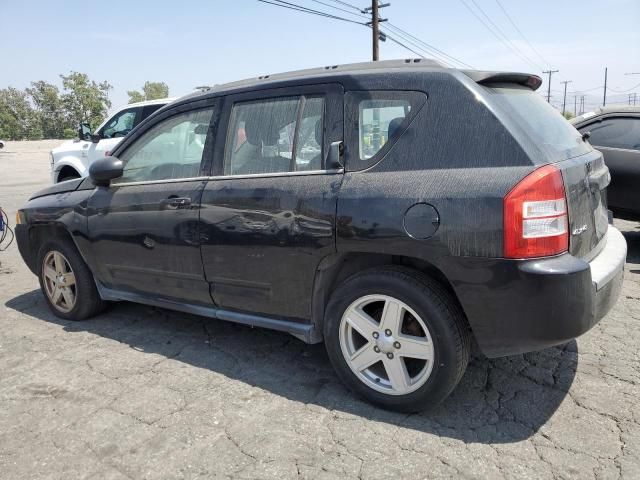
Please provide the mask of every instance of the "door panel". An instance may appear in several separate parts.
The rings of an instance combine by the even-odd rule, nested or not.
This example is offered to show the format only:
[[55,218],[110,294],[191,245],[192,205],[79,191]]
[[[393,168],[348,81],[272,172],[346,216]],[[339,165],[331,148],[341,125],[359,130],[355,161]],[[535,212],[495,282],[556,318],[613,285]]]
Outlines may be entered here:
[[337,195],[342,174],[312,174],[258,178],[234,178],[211,181],[207,184],[202,200],[201,223],[202,254],[206,278],[211,284],[211,294],[216,305],[224,308],[289,318],[310,318],[310,301],[316,269],[321,259],[335,251],[335,216]]
[[203,274],[199,243],[199,204],[205,183],[202,179],[182,182],[116,186],[109,188],[98,188],[90,199],[88,207],[88,225],[93,253],[97,266],[97,278],[109,288],[130,291],[175,299],[210,304],[209,290]]
[[[207,183],[202,197],[201,224],[202,255],[206,279],[210,282],[212,299],[220,308],[298,320],[310,319],[313,284],[317,267],[324,257],[335,252],[335,217],[338,194],[343,177],[342,170],[325,170],[325,161],[330,143],[343,140],[343,91],[340,85],[328,84],[255,92],[227,97],[218,134],[213,169],[215,177]],[[297,108],[291,105],[291,98],[299,98]]]
[[98,279],[111,289],[149,295],[173,300],[211,305],[209,286],[204,277],[200,251],[199,209],[206,178],[201,176],[201,167],[211,155],[214,133],[211,124],[215,108],[200,104],[200,108],[178,107],[166,117],[150,125],[120,151],[116,151],[124,166],[123,175],[110,183],[110,187],[98,187],[88,201],[88,233]]

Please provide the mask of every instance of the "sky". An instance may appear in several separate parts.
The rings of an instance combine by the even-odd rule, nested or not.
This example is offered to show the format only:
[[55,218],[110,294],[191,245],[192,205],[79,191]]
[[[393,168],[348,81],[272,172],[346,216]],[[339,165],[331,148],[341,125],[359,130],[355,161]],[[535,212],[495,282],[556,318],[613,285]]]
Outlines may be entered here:
[[[108,2],[12,0],[0,0],[0,87],[27,88],[31,81],[44,80],[60,85],[59,75],[74,71],[86,73],[96,81],[108,80],[113,86],[110,96],[114,108],[128,102],[127,90],[140,89],[145,81],[163,81],[169,85],[171,97],[190,93],[195,86],[216,84],[266,74],[311,67],[371,60],[371,31],[366,26],[301,13],[252,0],[186,0],[182,1],[112,0]],[[560,106],[563,96],[561,81],[569,80],[567,104],[573,109],[574,95],[585,94],[587,110],[601,104],[604,69],[608,66],[608,84],[612,90],[607,93],[610,102],[627,102],[628,92],[636,91],[640,102],[640,75],[624,75],[640,71],[640,0],[410,0],[383,0],[391,5],[381,10],[381,16],[390,20],[381,26],[392,36],[413,49],[418,50],[392,30],[395,25],[460,61],[479,69],[529,72],[544,76],[543,91],[547,89],[547,79],[542,70],[560,70],[551,77],[552,103]],[[363,20],[357,10],[334,0],[286,0],[357,21]],[[380,44],[380,59],[410,58],[418,56],[388,39]],[[371,3],[366,0],[343,0],[349,4],[364,8]],[[345,9],[355,15],[326,6],[321,3]]]

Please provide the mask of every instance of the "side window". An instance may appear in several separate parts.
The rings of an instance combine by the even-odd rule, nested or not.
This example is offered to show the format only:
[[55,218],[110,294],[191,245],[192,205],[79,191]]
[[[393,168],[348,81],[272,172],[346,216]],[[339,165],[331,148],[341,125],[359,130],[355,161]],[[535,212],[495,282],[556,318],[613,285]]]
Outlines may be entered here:
[[400,132],[399,128],[408,116],[411,110],[410,102],[406,99],[372,99],[368,100],[361,100],[358,107],[359,111],[359,126],[358,130],[359,144],[359,154],[360,160],[367,160],[374,156],[395,134]]
[[166,105],[163,104],[153,104],[155,105],[150,105],[143,107],[142,114],[140,120],[140,122],[145,119],[153,113]]
[[595,146],[640,150],[640,118],[620,117],[616,118],[609,118],[599,122],[593,123],[580,129],[581,133],[587,131],[591,131],[590,143]]
[[129,133],[134,126],[134,124],[139,108],[122,111],[115,115],[103,128],[101,134],[102,138],[111,138],[122,137]]
[[322,164],[322,149],[324,130],[324,99],[320,97],[310,97],[300,96],[235,103],[233,107],[225,152],[224,171],[226,175],[272,173],[311,170],[320,169]]
[[424,92],[414,91],[390,91],[350,91],[345,93],[345,138],[347,150],[346,159],[348,171],[356,171],[370,167],[379,161],[408,127],[412,120],[427,102],[427,96]]
[[162,121],[146,132],[118,157],[124,162],[124,175],[113,183],[119,183],[186,178],[195,177],[199,175],[205,143],[213,110],[207,109],[180,114]]

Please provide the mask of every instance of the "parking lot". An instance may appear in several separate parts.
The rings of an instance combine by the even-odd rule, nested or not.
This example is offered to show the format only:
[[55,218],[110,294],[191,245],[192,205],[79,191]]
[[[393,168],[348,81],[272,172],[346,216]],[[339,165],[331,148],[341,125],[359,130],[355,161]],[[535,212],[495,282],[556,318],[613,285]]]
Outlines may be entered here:
[[[479,478],[640,478],[640,223],[616,219],[616,225],[624,232],[629,248],[623,292],[613,311],[589,333],[566,345],[536,353],[491,360],[475,355],[458,389],[438,409],[427,414],[402,415],[377,409],[354,398],[335,377],[322,345],[309,346],[284,333],[261,330],[140,305],[119,303],[97,318],[78,323],[60,320],[49,312],[35,278],[20,259],[15,243],[0,255],[0,478],[255,478],[427,478],[450,477]],[[11,142],[0,153],[0,204],[13,223],[16,211],[32,193],[50,183],[48,151],[59,141]]]

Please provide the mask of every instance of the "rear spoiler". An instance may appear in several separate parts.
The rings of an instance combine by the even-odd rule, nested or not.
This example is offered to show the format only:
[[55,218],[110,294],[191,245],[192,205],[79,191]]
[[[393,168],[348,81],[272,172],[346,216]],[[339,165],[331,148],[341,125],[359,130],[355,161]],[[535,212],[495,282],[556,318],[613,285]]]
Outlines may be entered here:
[[531,74],[521,73],[498,72],[470,70],[461,71],[477,83],[482,85],[498,83],[512,83],[528,87],[535,91],[541,86],[542,80],[539,76]]

